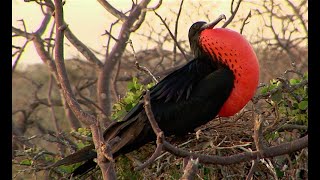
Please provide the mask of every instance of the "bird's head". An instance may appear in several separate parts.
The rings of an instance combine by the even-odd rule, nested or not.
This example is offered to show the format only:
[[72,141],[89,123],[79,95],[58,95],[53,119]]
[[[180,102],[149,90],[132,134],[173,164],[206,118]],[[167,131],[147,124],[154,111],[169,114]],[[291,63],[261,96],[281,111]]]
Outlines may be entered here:
[[207,23],[203,21],[199,21],[195,23],[190,27],[188,35],[189,39],[190,46],[191,50],[194,55],[194,56],[198,56],[201,51],[199,45],[199,37],[202,31],[206,29],[211,29],[215,27],[222,19],[226,19],[226,16],[223,14],[222,14],[214,21],[210,23]]

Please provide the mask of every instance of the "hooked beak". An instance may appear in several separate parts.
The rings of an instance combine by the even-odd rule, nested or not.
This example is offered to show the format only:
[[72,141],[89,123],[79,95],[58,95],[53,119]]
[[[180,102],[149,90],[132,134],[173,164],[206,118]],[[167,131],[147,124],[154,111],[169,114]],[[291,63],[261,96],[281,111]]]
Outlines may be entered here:
[[226,20],[226,16],[223,14],[221,14],[216,20],[210,23],[208,23],[202,26],[200,30],[202,30],[212,28],[219,23],[222,19]]

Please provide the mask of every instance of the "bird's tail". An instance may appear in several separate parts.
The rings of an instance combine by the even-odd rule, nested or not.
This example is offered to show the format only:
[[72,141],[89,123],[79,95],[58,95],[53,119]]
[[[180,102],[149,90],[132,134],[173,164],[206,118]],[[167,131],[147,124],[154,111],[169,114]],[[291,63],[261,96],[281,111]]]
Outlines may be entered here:
[[[136,117],[129,119],[125,121],[115,121],[110,124],[105,131],[103,135],[105,142],[110,142],[116,138],[119,140],[113,142],[111,148],[111,153],[113,154],[113,158],[115,158],[121,154],[127,153],[137,149],[155,138],[155,136],[149,124],[147,119],[143,118],[146,116],[137,115]],[[98,156],[94,150],[94,145],[89,145],[78,151],[68,156],[61,160],[56,162],[53,167],[56,167],[62,165],[68,165],[80,162],[87,161],[75,169],[73,173],[73,177],[81,176],[89,172],[95,168],[97,164],[92,160]]]

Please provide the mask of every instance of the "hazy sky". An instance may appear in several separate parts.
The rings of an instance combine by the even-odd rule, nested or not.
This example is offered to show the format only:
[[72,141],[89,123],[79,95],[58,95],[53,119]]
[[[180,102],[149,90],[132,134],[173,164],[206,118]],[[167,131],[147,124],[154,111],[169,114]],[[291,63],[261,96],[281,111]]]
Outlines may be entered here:
[[[64,6],[64,18],[72,31],[79,39],[89,47],[101,52],[104,53],[103,45],[106,45],[106,37],[101,36],[104,32],[105,29],[109,29],[110,24],[116,19],[111,15],[100,5],[98,1],[92,0],[67,0]],[[208,4],[206,8],[203,8],[203,11],[209,11],[210,7],[214,10],[210,16],[212,20],[222,13],[228,14],[223,10],[230,7],[230,0],[210,1],[195,1],[185,0],[184,5],[184,9],[182,10],[181,19],[179,26],[179,34],[181,39],[186,39],[187,32],[189,27],[193,22],[191,21],[205,20],[204,17],[200,18],[198,12],[193,12],[194,8],[186,8],[193,4]],[[12,26],[22,28],[22,22],[17,20],[23,19],[27,27],[27,31],[32,32],[38,28],[43,16],[39,6],[33,2],[26,3],[20,0],[12,0],[13,9]],[[37,63],[42,62],[36,53],[32,43],[29,43],[20,60],[19,65],[24,64]],[[169,20],[173,20],[176,18],[172,16],[166,16],[168,11],[172,14],[172,11],[178,11],[180,1],[164,1],[161,7],[157,12]],[[130,9],[131,5],[131,0],[108,0],[112,5],[118,9],[124,11]],[[149,12],[147,19],[153,24],[155,29],[161,24],[159,19],[154,20],[155,16],[153,12]],[[79,55],[73,48],[66,45],[65,48],[65,56],[66,58]],[[17,45],[25,43],[22,38],[14,38],[13,43]],[[139,40],[133,41],[136,51],[142,48],[146,49],[137,41]],[[155,5],[158,1],[153,0],[148,7]],[[193,16],[192,20],[185,17],[187,15]],[[143,27],[137,32],[142,33],[144,32]],[[50,30],[51,22],[47,29]],[[115,28],[115,30],[120,27],[120,25]],[[130,37],[134,39],[134,34]],[[173,23],[171,27],[173,30]],[[65,42],[70,45],[66,40]]]
[[[66,0],[64,7],[64,18],[70,29],[84,44],[93,49],[104,54],[106,49],[103,46],[107,43],[107,36],[101,36],[110,26],[116,19],[101,6],[97,0]],[[230,14],[230,4],[231,0],[185,0],[181,14],[179,24],[179,29],[178,40],[187,40],[187,33],[190,26],[195,22],[201,20],[208,21],[213,20],[223,13],[229,18]],[[28,32],[34,32],[39,26],[43,17],[41,10],[35,2],[31,2],[27,3],[20,0],[12,0],[13,10],[12,25],[22,29],[22,22],[17,20],[24,19]],[[145,22],[138,31],[130,36],[137,52],[140,49],[152,49],[155,45],[138,35],[154,31],[164,34],[168,33],[157,16],[152,12],[148,12]],[[170,26],[172,32],[174,29],[174,22],[179,8],[180,2],[175,0],[169,1],[164,0],[161,7],[156,11],[164,18],[166,18],[166,22],[171,22]],[[33,43],[29,43],[19,62],[18,67],[22,68],[25,64],[38,63],[42,63],[33,46]],[[126,11],[130,9],[132,0],[109,0],[108,2],[121,11]],[[258,27],[261,22],[251,18],[249,24],[245,27],[244,35],[251,36]],[[65,41],[65,58],[76,57],[82,57],[72,46],[66,39]],[[239,12],[236,17],[237,18],[246,16],[250,9],[255,9],[253,5],[243,3],[240,7]],[[13,45],[22,45],[26,41],[22,38],[13,38]],[[43,37],[47,37],[52,25],[53,17]],[[117,37],[117,30],[121,27],[121,23],[113,28],[114,36]],[[152,0],[149,7],[153,7],[159,0]],[[228,26],[228,28],[234,28],[239,32],[239,28]],[[169,48],[173,45],[169,44],[164,46]],[[126,49],[131,50],[128,45]],[[104,58],[100,56],[102,60]]]

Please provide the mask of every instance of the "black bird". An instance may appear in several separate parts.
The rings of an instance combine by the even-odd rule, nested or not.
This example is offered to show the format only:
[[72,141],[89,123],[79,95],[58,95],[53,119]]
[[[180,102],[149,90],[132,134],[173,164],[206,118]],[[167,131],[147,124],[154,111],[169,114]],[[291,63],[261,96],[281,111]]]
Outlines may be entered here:
[[[233,115],[242,109],[255,93],[259,78],[259,66],[255,53],[249,44],[240,34],[228,29],[214,28],[225,16],[221,15],[218,19],[211,23],[199,22],[194,23],[189,30],[188,34],[191,50],[195,58],[179,69],[171,73],[150,89],[150,99],[152,111],[159,126],[166,136],[173,135],[178,136],[182,136],[213,119],[217,116],[229,116]],[[142,100],[120,121],[113,121],[104,133],[105,141],[109,141],[116,137],[122,139],[112,146],[113,157],[130,152],[156,139],[156,137],[150,125],[143,106]],[[58,165],[71,163],[86,161],[83,165],[79,166],[74,172],[74,176],[83,174],[93,169],[97,165],[93,160],[96,156],[93,144],[67,157]]]

